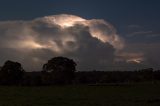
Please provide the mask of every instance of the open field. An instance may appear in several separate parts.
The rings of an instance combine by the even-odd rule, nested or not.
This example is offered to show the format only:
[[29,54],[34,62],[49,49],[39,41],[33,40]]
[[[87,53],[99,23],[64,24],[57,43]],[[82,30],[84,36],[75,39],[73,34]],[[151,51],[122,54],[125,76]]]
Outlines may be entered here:
[[0,87],[0,106],[160,106],[160,84],[135,84],[137,85],[110,86],[89,86],[85,85],[73,86],[61,86],[41,87]]

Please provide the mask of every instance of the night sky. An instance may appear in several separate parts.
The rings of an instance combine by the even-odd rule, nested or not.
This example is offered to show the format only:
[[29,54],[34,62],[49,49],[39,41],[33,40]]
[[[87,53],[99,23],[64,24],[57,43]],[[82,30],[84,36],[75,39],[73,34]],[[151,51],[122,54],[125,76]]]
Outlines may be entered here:
[[0,3],[0,62],[2,66],[7,59],[20,62],[27,71],[34,71],[41,70],[43,64],[49,59],[56,56],[65,56],[74,59],[78,64],[78,70],[91,70],[95,69],[100,70],[132,70],[142,68],[148,68],[152,67],[156,69],[160,69],[160,61],[159,57],[160,51],[160,0],[1,0]]

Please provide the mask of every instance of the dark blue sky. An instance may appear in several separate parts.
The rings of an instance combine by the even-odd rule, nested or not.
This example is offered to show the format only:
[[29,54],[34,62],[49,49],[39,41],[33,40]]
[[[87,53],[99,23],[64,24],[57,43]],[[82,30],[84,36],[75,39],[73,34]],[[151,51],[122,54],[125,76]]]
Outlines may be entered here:
[[52,15],[64,13],[72,14],[80,16],[84,18],[91,19],[96,18],[100,19],[104,19],[112,23],[118,30],[122,35],[125,34],[126,29],[125,28],[126,26],[131,25],[137,25],[144,26],[149,29],[159,30],[160,28],[160,1],[158,0],[1,0],[0,3],[0,20],[22,20],[26,19],[26,20],[48,15]]
[[144,24],[147,20],[147,23],[153,23],[159,21],[160,16],[159,12],[160,8],[160,1],[158,0],[81,0],[77,1],[73,0],[11,0],[1,0],[0,3],[0,13],[1,15],[0,19],[6,20],[11,19],[33,19],[31,18],[47,15],[57,14],[64,13],[68,13],[77,15],[81,16],[85,18],[98,18],[107,19],[114,22],[115,23],[122,23],[124,22],[129,24],[132,23],[138,23]]

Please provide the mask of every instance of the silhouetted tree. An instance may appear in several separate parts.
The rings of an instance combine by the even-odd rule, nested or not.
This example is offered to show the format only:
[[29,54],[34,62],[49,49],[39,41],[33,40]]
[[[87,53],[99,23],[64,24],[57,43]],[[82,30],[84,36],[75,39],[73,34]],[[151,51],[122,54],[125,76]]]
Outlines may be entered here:
[[52,80],[52,82],[48,81],[47,81],[48,83],[61,84],[66,84],[71,83],[74,78],[74,73],[76,70],[76,63],[71,59],[64,57],[57,57],[53,58],[47,62],[47,63],[43,65],[43,74],[46,76],[43,76],[47,79],[45,80]]
[[6,61],[4,65],[2,67],[0,71],[0,80],[1,84],[10,85],[15,85],[20,84],[23,78],[24,71],[20,63],[11,61],[7,60],[9,61]]

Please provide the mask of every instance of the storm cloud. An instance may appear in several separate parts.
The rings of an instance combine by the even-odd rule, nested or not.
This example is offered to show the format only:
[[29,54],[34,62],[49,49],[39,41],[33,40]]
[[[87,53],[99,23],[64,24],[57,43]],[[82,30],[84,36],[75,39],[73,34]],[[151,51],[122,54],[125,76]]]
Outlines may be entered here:
[[142,60],[143,54],[124,53],[123,50],[125,47],[124,39],[121,38],[117,33],[115,28],[109,23],[101,19],[94,19],[88,20],[77,16],[64,14],[48,16],[38,18],[28,21],[0,21],[0,54],[1,52],[0,61],[1,65],[8,59],[16,61],[21,62],[25,69],[29,71],[34,71],[41,70],[43,64],[49,59],[56,56],[66,56],[75,60],[78,64],[78,70],[92,70],[90,69],[106,70],[106,66],[111,66],[120,62],[118,61],[123,61],[124,63],[131,62],[140,63]]

